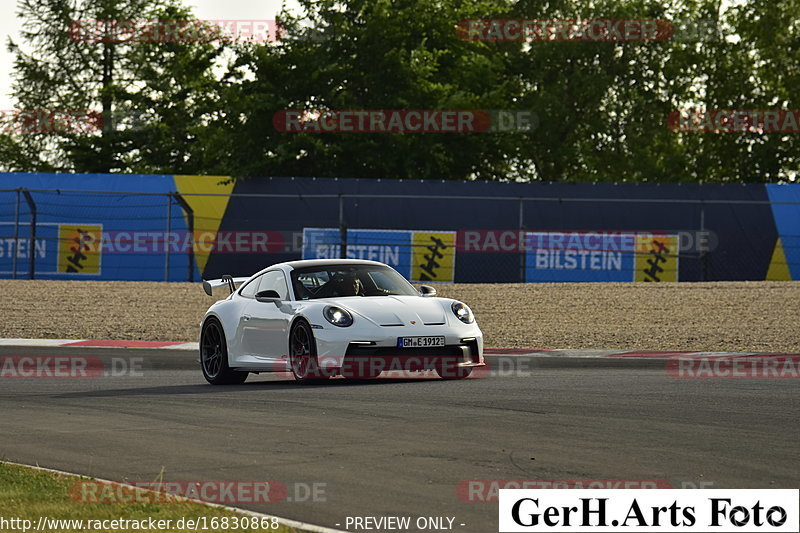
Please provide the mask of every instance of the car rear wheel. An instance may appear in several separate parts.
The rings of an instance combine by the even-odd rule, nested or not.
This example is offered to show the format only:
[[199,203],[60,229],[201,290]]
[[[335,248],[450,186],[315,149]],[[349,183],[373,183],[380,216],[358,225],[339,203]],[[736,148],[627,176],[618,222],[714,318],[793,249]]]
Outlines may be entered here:
[[290,364],[293,375],[298,382],[305,383],[322,382],[331,376],[320,367],[316,351],[316,344],[311,327],[306,321],[302,320],[296,321],[291,330],[289,342]]
[[239,384],[245,382],[249,372],[232,370],[229,366],[226,341],[223,329],[219,321],[215,318],[209,318],[204,325],[202,330],[200,348],[201,369],[206,380],[213,385],[228,384]]

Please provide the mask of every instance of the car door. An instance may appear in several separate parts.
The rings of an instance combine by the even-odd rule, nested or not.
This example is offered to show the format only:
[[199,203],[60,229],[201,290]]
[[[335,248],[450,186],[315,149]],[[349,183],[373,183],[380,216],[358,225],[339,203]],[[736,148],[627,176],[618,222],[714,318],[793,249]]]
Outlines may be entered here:
[[243,328],[243,344],[247,354],[271,360],[277,360],[288,353],[288,330],[292,315],[292,307],[289,303],[288,287],[283,270],[273,270],[263,274],[260,278],[256,294],[263,291],[272,290],[278,293],[280,300],[261,302],[255,299],[255,293],[252,300],[246,305],[242,319],[245,324]]
[[255,299],[262,276],[258,276],[239,289],[236,297],[241,298],[239,319],[237,327],[234,353],[236,353],[238,358],[244,356],[250,356],[255,355],[250,345],[253,336],[251,330],[252,328],[251,317],[248,313],[248,307]]

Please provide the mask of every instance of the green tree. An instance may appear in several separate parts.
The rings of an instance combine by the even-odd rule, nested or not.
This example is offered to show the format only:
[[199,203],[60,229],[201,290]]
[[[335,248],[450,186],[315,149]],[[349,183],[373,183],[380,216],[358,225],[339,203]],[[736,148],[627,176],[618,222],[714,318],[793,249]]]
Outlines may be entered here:
[[192,18],[190,11],[182,7],[177,0],[19,0],[18,16],[24,21],[21,44],[9,41],[9,48],[15,55],[16,78],[13,86],[14,96],[19,110],[87,111],[94,114],[79,127],[60,132],[17,135],[10,139],[5,154],[28,167],[19,170],[52,170],[86,172],[132,171],[177,172],[187,170],[188,148],[193,140],[193,132],[208,96],[208,85],[213,81],[212,68],[225,46],[168,37],[162,41],[124,32],[125,26],[132,23],[141,27],[144,21],[184,21]]
[[671,38],[654,42],[536,43],[519,51],[518,70],[528,81],[523,99],[529,107],[541,110],[543,127],[527,148],[540,179],[555,181],[634,181],[675,182],[776,181],[798,166],[798,135],[750,132],[718,133],[669,130],[666,121],[672,112],[684,110],[730,110],[798,109],[797,91],[793,90],[798,80],[800,5],[794,1],[774,2],[758,0],[724,5],[720,0],[692,0],[673,2],[641,0],[626,2],[607,0],[591,2],[523,0],[517,4],[516,15],[546,18],[645,18],[671,21],[677,31]]
[[[17,56],[15,93],[21,109],[94,109],[104,118],[102,133],[0,136],[0,160],[11,169],[218,174],[245,177],[268,176],[576,181],[726,182],[775,181],[789,178],[800,164],[799,135],[771,132],[708,133],[670,130],[666,121],[675,111],[695,109],[798,109],[800,73],[800,4],[794,0],[490,0],[300,0],[298,13],[283,11],[284,39],[261,44],[201,43],[90,43],[73,40],[63,29],[76,19],[183,19],[191,15],[174,0],[20,0],[27,54],[11,42]],[[375,109],[467,109],[533,111],[539,119],[535,130],[495,133],[288,133],[277,130],[272,121],[281,110],[370,110]],[[456,30],[460,20],[477,18],[574,19],[655,19],[675,22],[680,31],[671,38],[645,42],[465,41]],[[135,125],[124,117],[131,114],[140,118]]]
[[[800,5],[797,1],[750,0],[744,3],[723,3],[718,0],[700,2],[699,9],[706,18],[719,22],[716,38],[706,43],[695,57],[693,68],[697,89],[693,99],[704,110],[800,110],[800,95],[796,89],[800,80]],[[698,133],[682,135],[687,163],[691,162],[693,179],[701,181],[742,182],[772,182],[786,179],[800,167],[800,139],[798,133],[774,132]]]
[[[445,2],[430,0],[350,0],[346,2],[303,0],[301,17],[282,14],[288,37],[278,43],[241,50],[235,70],[244,73],[230,79],[221,95],[226,114],[209,125],[215,131],[206,150],[210,164],[239,176],[287,175],[379,178],[462,179],[469,177],[490,179],[513,172],[510,156],[520,140],[507,134],[388,133],[286,133],[277,131],[271,123],[276,112],[283,110],[466,109],[508,109],[520,91],[519,80],[508,76],[506,58],[490,49],[460,39],[455,28],[459,20],[506,8],[499,2]],[[306,39],[300,22],[312,27],[320,39]]]

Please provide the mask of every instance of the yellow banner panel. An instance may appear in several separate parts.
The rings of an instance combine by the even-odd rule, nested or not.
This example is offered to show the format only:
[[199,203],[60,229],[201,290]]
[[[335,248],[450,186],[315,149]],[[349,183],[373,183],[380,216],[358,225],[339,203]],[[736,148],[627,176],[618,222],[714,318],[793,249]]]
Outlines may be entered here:
[[679,262],[678,251],[678,237],[663,235],[638,235],[637,240],[634,282],[678,282],[678,266]]
[[202,277],[218,231],[228,205],[231,194],[234,188],[234,180],[228,176],[175,175],[174,179],[177,190],[193,210],[195,219],[194,236],[194,248],[197,265]]
[[101,274],[102,246],[102,225],[78,224],[60,224],[59,229],[58,256],[58,273]]
[[455,232],[434,232],[414,231],[412,239],[412,268],[411,277],[412,281],[428,282],[435,281],[452,282],[454,278],[455,256]]

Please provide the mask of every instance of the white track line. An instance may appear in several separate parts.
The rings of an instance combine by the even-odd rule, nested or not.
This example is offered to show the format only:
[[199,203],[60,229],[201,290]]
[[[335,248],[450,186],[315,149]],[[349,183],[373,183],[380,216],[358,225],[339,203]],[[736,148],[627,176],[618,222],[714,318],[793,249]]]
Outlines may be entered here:
[[[348,533],[344,531],[294,520],[273,515],[269,515],[248,510],[189,498],[178,497],[183,500],[215,508],[259,518],[276,518],[279,523],[285,526],[315,533]],[[0,459],[0,463],[4,463],[65,476],[88,477],[98,482],[125,486],[149,492],[157,493],[157,491],[145,489],[124,483],[64,471],[60,470],[30,465]]]
[[187,343],[183,343],[177,345],[167,346],[160,349],[173,350],[197,351],[199,351],[199,342],[191,342]]
[[71,343],[83,341],[79,339],[34,339],[12,338],[2,338],[0,341],[0,346],[34,346],[45,347],[60,346]]
[[0,346],[52,347],[85,348],[118,348],[123,349],[127,348],[144,349],[158,349],[186,351],[199,351],[199,342],[190,342],[164,346],[129,346],[121,345],[117,346],[111,345],[93,345],[89,344],[73,346],[75,343],[92,342],[92,340],[78,339],[36,339],[14,338],[0,338]]

